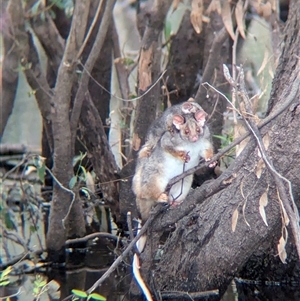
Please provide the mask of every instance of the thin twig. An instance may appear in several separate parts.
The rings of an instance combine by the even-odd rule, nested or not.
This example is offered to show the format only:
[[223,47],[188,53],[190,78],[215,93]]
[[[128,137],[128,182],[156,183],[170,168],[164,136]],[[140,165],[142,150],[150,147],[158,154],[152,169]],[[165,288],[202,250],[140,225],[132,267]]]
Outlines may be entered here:
[[94,17],[89,29],[89,30],[84,40],[82,45],[79,50],[76,57],[76,60],[79,60],[84,49],[89,39],[96,24],[100,14],[103,2],[103,0],[101,0],[98,5],[97,10]]
[[28,157],[27,153],[26,155],[23,155],[23,157],[22,161],[15,166],[6,173],[2,178],[2,181],[3,183],[5,179],[18,168],[25,163]]
[[117,96],[113,94],[98,82],[85,67],[80,61],[78,62],[87,73],[92,80],[100,87],[106,92],[116,99],[126,102],[132,102],[140,99],[143,97],[153,89],[156,85],[163,77],[164,75],[167,71],[167,69],[162,72],[161,74],[153,84],[141,95],[137,97],[133,98],[127,99],[120,97]]
[[70,205],[68,209],[68,211],[64,218],[62,219],[62,223],[65,229],[65,222],[69,215],[71,211],[71,209],[75,201],[75,193],[71,190],[63,186],[46,165],[45,167],[46,171],[50,174],[58,186],[63,190],[70,193],[72,196],[72,200]]

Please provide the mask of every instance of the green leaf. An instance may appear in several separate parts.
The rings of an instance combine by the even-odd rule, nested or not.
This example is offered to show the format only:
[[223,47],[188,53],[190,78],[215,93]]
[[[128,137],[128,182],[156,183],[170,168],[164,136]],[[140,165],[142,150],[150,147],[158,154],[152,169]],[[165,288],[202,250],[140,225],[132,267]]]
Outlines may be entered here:
[[130,66],[134,64],[135,63],[134,60],[133,60],[130,58],[124,58],[124,65],[126,66]]
[[170,20],[167,19],[165,23],[164,34],[165,32],[165,40],[168,41],[171,35],[172,26],[172,22],[171,24]]
[[40,18],[42,22],[46,22],[45,21],[46,17],[45,19],[45,14],[43,11],[40,15]]
[[12,266],[7,267],[5,270],[4,269],[1,273],[0,279],[2,279],[9,274],[12,270]]
[[30,233],[36,233],[38,229],[38,228],[32,225],[30,227]]
[[5,286],[9,284],[10,282],[6,280],[7,281],[0,281],[0,286]]
[[37,173],[40,180],[44,185],[45,175],[45,167],[46,169],[45,164],[43,161],[43,164],[41,166],[37,167]]
[[40,1],[38,1],[32,6],[31,11],[32,15],[36,15],[38,11],[40,3]]
[[82,171],[84,175],[84,182],[86,178],[86,169],[82,166],[80,166],[80,168]]
[[10,230],[15,229],[14,224],[10,217],[10,215],[7,211],[4,215],[5,224],[6,228]]
[[77,176],[73,176],[70,180],[69,184],[69,188],[72,189],[73,189],[77,182]]
[[88,298],[88,299],[92,299],[91,298],[95,300],[98,300],[103,301],[108,300],[103,296],[102,295],[95,293],[93,293],[89,295]]
[[49,13],[49,14],[52,19],[56,19],[56,13],[52,10],[50,8]]
[[51,0],[52,3],[57,7],[61,9],[64,9],[65,7],[64,3],[62,2],[64,1],[56,0]]
[[223,136],[217,135],[213,135],[213,137],[217,138],[223,141],[227,141],[228,138]]
[[35,286],[39,288],[44,287],[47,283],[47,281],[46,280],[42,280],[38,279],[39,280],[34,281]]
[[89,295],[85,292],[80,290],[74,289],[72,289],[72,292],[73,294],[82,298],[87,298],[88,296]]

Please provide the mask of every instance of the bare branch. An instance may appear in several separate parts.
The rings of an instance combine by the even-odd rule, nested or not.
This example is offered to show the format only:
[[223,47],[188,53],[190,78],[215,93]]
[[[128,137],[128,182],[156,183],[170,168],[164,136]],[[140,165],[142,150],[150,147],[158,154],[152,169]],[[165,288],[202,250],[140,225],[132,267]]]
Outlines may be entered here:
[[[96,38],[89,56],[85,64],[79,85],[74,102],[74,104],[70,121],[70,124],[73,141],[74,141],[76,133],[78,123],[81,111],[82,103],[84,99],[84,95],[87,89],[88,84],[89,80],[89,76],[100,53],[103,45],[110,22],[112,18],[112,11],[116,0],[108,0],[106,4],[104,13],[99,30],[98,31]],[[96,20],[100,16],[95,15]]]

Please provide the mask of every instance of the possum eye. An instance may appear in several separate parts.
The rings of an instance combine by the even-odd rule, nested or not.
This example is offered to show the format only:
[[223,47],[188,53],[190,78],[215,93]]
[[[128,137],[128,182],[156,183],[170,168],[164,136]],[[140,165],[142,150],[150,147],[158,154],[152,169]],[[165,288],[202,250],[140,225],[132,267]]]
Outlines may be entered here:
[[196,129],[197,133],[200,133],[201,132],[200,127],[197,127]]
[[185,133],[187,136],[190,132],[189,129],[185,129]]

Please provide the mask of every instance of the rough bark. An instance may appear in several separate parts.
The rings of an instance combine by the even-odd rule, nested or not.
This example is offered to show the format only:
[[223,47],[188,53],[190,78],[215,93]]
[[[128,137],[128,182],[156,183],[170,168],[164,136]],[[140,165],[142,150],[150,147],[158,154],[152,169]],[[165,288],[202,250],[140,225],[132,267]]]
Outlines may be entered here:
[[[202,68],[203,72],[195,98],[195,99],[210,116],[209,117],[208,123],[210,130],[213,135],[222,135],[223,125],[223,113],[226,111],[227,103],[221,99],[219,94],[216,91],[210,90],[203,86],[203,83],[207,82],[223,93],[227,94],[231,90],[223,75],[223,64],[232,63],[229,61],[231,49],[229,46],[229,36],[224,27],[221,16],[216,13],[218,12],[211,12],[210,17],[211,20],[205,28],[205,38],[204,51],[203,66]],[[216,151],[221,147],[221,140],[213,137],[213,144]]]
[[[2,93],[1,92],[0,110],[1,114],[0,119],[0,142],[6,125],[13,108],[15,96],[17,91],[18,79],[18,65],[19,61],[18,50],[14,42],[14,32],[21,25],[17,23],[13,25],[12,10],[13,6],[11,2],[6,12],[3,6],[3,12],[1,18],[4,25],[6,20],[6,26],[3,26],[2,31],[3,37],[4,55],[1,75]],[[17,16],[18,11],[14,12]],[[14,30],[13,26],[17,26]]]
[[172,105],[185,101],[194,95],[196,91],[196,88],[199,83],[198,77],[202,71],[203,66],[204,54],[205,33],[204,29],[200,34],[197,34],[192,25],[190,19],[191,10],[186,10],[177,33],[171,40],[170,57],[167,68],[169,77],[167,84],[169,95],[169,99]]
[[[76,2],[72,23],[69,36],[63,58],[59,68],[53,99],[54,106],[52,116],[52,127],[54,139],[53,174],[63,186],[68,187],[71,178],[73,174],[72,160],[73,154],[71,131],[69,116],[71,93],[72,86],[74,81],[76,63],[74,60],[82,43],[87,22],[88,11],[86,10],[86,6],[90,2]],[[49,252],[49,257],[55,261],[64,259],[64,245],[66,237],[82,236],[85,232],[83,211],[81,205],[77,199],[71,204],[71,193],[62,190],[56,183],[53,188],[52,204],[50,214],[50,223],[47,235],[47,245]],[[72,222],[72,224],[64,225],[62,220],[68,217],[71,218],[66,222]],[[69,209],[72,204],[69,216],[67,216]]]
[[[240,270],[254,252],[259,249],[266,252],[272,247],[276,247],[281,233],[281,219],[275,181],[265,167],[259,180],[256,175],[257,164],[259,159],[255,142],[252,138],[242,153],[228,169],[216,180],[193,191],[188,199],[176,209],[170,210],[164,215],[158,218],[153,229],[165,229],[176,222],[176,229],[170,238],[166,242],[161,260],[155,270],[155,280],[157,289],[195,292],[218,288],[223,292],[232,278]],[[293,101],[284,112],[261,130],[262,136],[268,134],[270,138],[270,145],[267,152],[277,171],[292,182],[294,197],[299,208],[300,202],[300,178],[298,169],[300,156],[299,141],[300,112],[298,99],[300,95],[298,78],[300,69],[299,62],[299,51],[300,37],[299,32],[300,8],[294,0],[291,8],[291,12],[286,29],[285,45],[273,84],[270,113],[274,112],[283,105],[291,91],[298,91]],[[259,200],[262,194],[266,191],[268,186],[268,204],[265,209],[267,218],[268,226],[265,225],[259,212]],[[232,231],[232,214],[237,207],[240,212],[235,232]],[[289,227],[289,240],[293,241],[292,233]],[[243,217],[242,208],[245,203],[245,212]],[[279,266],[283,265],[277,257],[277,262]],[[250,226],[246,224],[245,219]]]
[[146,29],[142,40],[142,44],[139,62],[138,77],[138,95],[145,93],[143,97],[137,101],[132,143],[132,157],[134,158],[142,145],[144,144],[147,130],[149,126],[156,116],[156,110],[159,98],[160,98],[160,90],[158,85],[146,93],[147,89],[151,86],[158,77],[160,72],[160,54],[159,37],[163,28],[166,15],[170,6],[172,1],[168,0],[169,1],[156,0],[151,11]]
[[[55,25],[54,21],[49,15],[47,11],[44,14],[45,18],[43,19],[39,17],[30,17],[30,23],[35,34],[42,46],[47,56],[47,80],[50,87],[53,88],[55,85],[58,70],[63,54],[65,45],[65,41],[60,35],[59,31]],[[27,8],[31,7],[36,1],[32,0],[27,3]]]
[[117,175],[118,169],[108,143],[106,135],[99,114],[88,93],[86,93],[86,99],[83,103],[82,112],[80,118],[80,131],[82,135],[82,139],[87,149],[89,159],[91,160],[94,170],[97,176],[97,183],[99,180],[99,187],[104,197],[108,202],[112,211],[113,216],[119,219],[119,184]]
[[[90,94],[102,120],[102,124],[105,126],[106,125],[106,120],[109,116],[109,112],[110,94],[103,90],[104,89],[97,84],[99,83],[108,91],[110,91],[111,79],[112,55],[112,30],[111,26],[112,18],[112,8],[108,14],[109,23],[104,19],[103,21],[107,23],[106,31],[103,32],[103,46],[100,48],[98,47],[99,54],[97,59],[93,66],[91,74],[94,80],[90,79],[89,82],[88,87]],[[104,10],[102,10],[102,14],[98,16],[97,22],[93,31],[90,38],[87,43],[86,48],[83,54],[83,62],[85,62],[89,54],[95,40],[96,35],[99,27],[100,21],[102,22]],[[92,1],[89,16],[89,20],[93,20],[99,1]],[[109,132],[109,128],[105,127],[106,134]],[[115,4],[113,2],[112,6]]]

